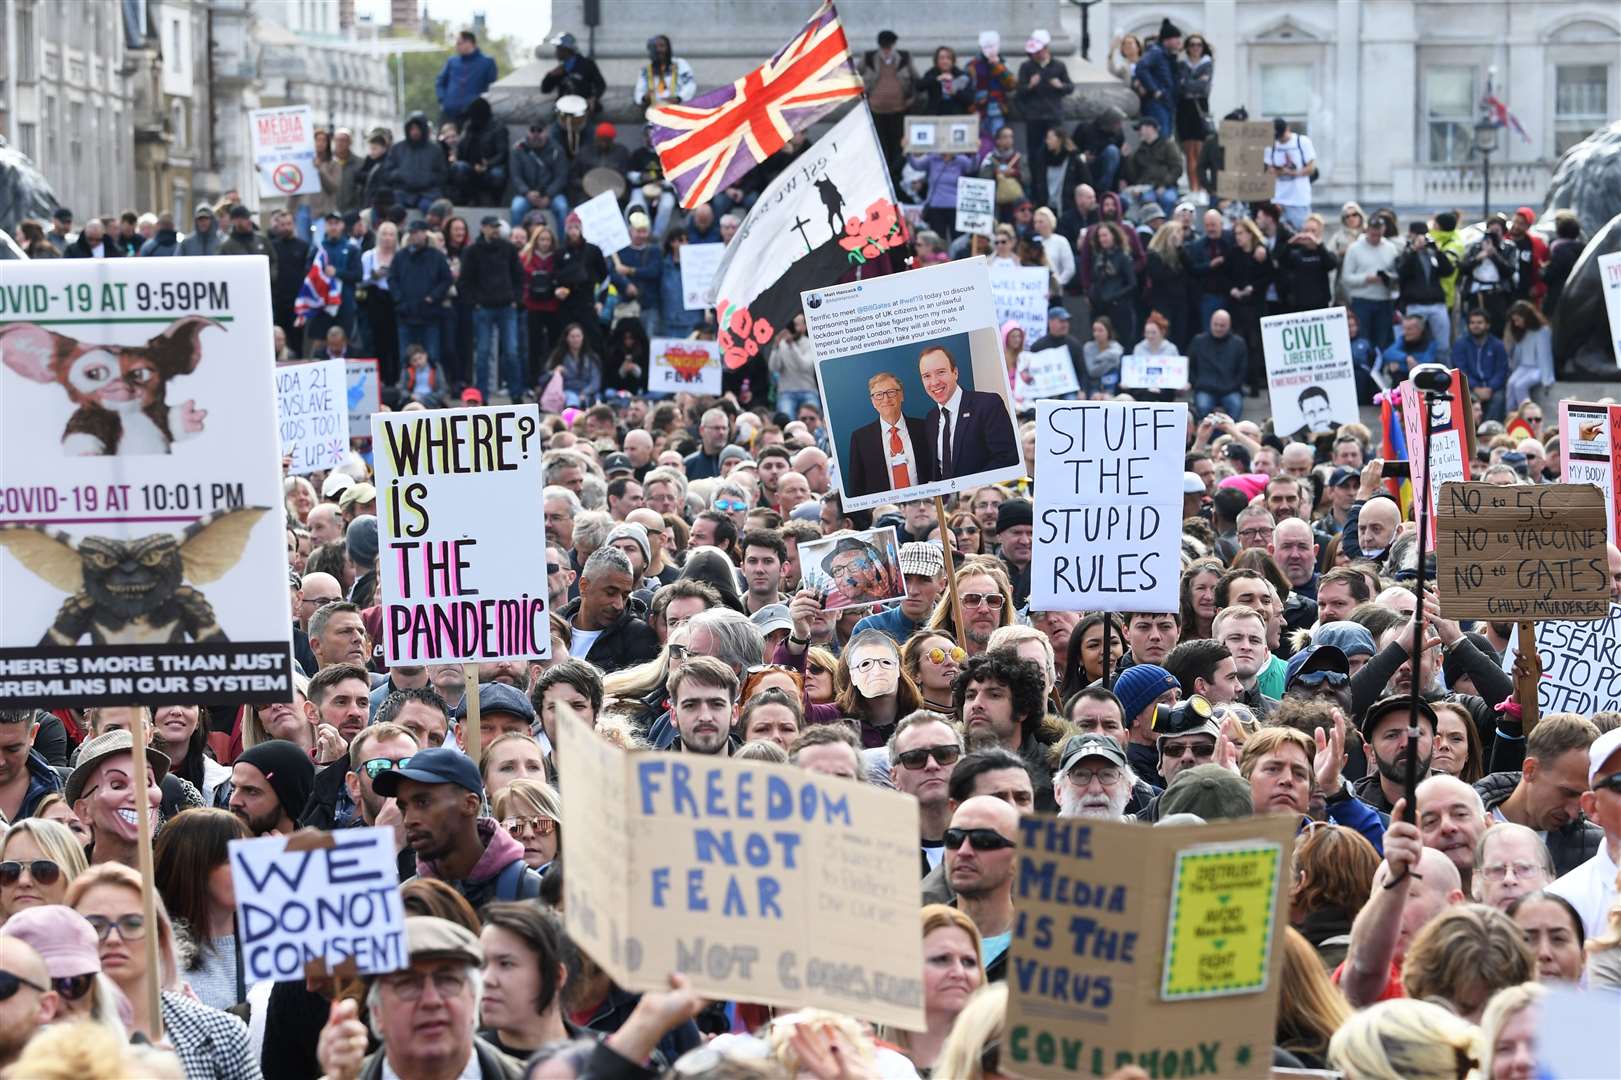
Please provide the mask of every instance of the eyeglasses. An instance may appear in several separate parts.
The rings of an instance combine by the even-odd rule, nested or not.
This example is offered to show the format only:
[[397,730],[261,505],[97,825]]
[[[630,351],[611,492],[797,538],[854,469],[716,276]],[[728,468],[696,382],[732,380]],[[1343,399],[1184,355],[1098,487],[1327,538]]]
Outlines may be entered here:
[[121,937],[125,941],[143,940],[146,934],[146,928],[143,915],[139,913],[133,913],[113,919],[98,915],[86,916],[86,920],[96,932],[99,941],[106,942],[115,927]]
[[[365,761],[361,766],[368,778],[374,781],[384,772],[405,768],[412,759],[409,755],[399,759],[378,758]],[[0,865],[0,874],[3,874],[3,865]]]
[[857,673],[864,674],[878,669],[891,670],[898,668],[898,663],[895,658],[887,656],[876,656],[867,658],[851,666],[851,670]]
[[1272,535],[1273,529],[1266,527],[1257,527],[1248,529],[1239,530],[1238,534],[1240,538],[1247,540],[1263,540]]
[[35,883],[45,886],[52,886],[61,878],[61,867],[56,862],[48,860],[36,860],[31,862],[5,861],[0,863],[0,886],[13,886],[19,881],[22,871],[26,868]]
[[343,597],[336,595],[317,597],[306,595],[303,599],[303,604],[319,607],[339,600]]
[[1514,876],[1517,880],[1525,880],[1532,877],[1542,870],[1540,864],[1524,861],[1517,861],[1511,863],[1489,864],[1481,868],[1480,872],[1489,880],[1493,882],[1501,882],[1506,876],[1508,871],[1512,869]]
[[1016,843],[993,829],[984,828],[970,829],[948,828],[944,834],[944,843],[946,848],[953,851],[960,848],[965,839],[975,851],[991,851],[1012,848]]
[[1090,786],[1094,779],[1100,782],[1105,788],[1110,787],[1118,783],[1122,775],[1122,771],[1118,767],[1110,766],[1097,769],[1085,769],[1075,768],[1068,771],[1067,777],[1075,786],[1084,789]]
[[929,650],[925,655],[932,663],[939,664],[943,663],[948,657],[955,662],[960,663],[966,659],[967,654],[961,647],[953,646],[949,650],[936,647]]
[[416,972],[388,978],[385,983],[402,1002],[415,1002],[420,998],[427,983],[431,981],[435,989],[441,996],[446,998],[460,996],[467,988],[467,977],[461,970],[441,970],[426,976]]
[[871,400],[879,402],[885,402],[897,400],[902,397],[902,390],[884,390],[870,393]]
[[38,992],[43,993],[47,992],[49,988],[35,983],[11,972],[0,970],[0,1002],[11,999],[21,986],[26,986]]
[[727,512],[740,512],[747,509],[747,505],[744,501],[735,499],[726,498],[722,499],[717,499],[714,504],[716,509]]
[[960,596],[961,607],[967,608],[984,607],[994,610],[998,610],[1003,606],[1004,598],[1001,593],[965,593]]
[[501,824],[508,833],[517,836],[526,831],[532,831],[538,836],[549,836],[554,832],[556,824],[552,819],[538,816],[532,817],[512,817],[504,819]]
[[51,979],[51,986],[62,997],[67,1000],[74,1001],[84,997],[94,985],[95,975],[88,973],[73,976],[59,977]]
[[683,660],[689,655],[689,650],[688,646],[680,644],[670,644],[667,646],[670,659]]
[[942,766],[951,766],[962,756],[962,748],[954,744],[943,744],[930,747],[919,748],[903,752],[897,755],[898,762],[908,770],[916,770],[925,767],[927,758],[932,757],[936,763]]

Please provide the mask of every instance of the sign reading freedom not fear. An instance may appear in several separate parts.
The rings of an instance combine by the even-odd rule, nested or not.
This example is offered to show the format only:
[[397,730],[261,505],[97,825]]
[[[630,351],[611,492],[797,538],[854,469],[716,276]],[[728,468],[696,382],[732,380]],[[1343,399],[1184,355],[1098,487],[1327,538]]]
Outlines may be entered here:
[[1186,403],[1072,402],[1037,401],[1034,544],[1032,553],[1030,603],[1033,610],[1176,611],[1180,570],[1182,461],[1187,427]]
[[379,576],[384,608],[384,649],[389,666],[549,657],[550,637],[545,560],[537,557],[536,538],[544,537],[543,482],[538,406],[530,405],[377,414],[372,417],[380,539]]

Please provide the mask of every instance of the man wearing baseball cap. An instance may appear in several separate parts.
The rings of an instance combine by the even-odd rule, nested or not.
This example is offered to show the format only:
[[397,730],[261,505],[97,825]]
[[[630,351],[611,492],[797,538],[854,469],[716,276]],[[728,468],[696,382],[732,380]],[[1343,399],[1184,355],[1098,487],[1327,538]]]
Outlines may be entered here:
[[1617,898],[1616,879],[1621,856],[1621,727],[1602,734],[1589,748],[1588,791],[1581,796],[1581,808],[1584,814],[1603,829],[1603,843],[1592,858],[1556,880],[1546,891],[1567,899],[1581,916],[1586,934],[1591,939],[1607,926],[1609,913]]
[[[535,709],[527,695],[513,686],[493,681],[481,681],[479,688],[480,736],[480,754],[498,736],[511,733],[533,735],[536,719]],[[457,742],[467,751],[465,721],[467,706],[465,698],[452,710],[451,717],[456,725]]]
[[851,638],[865,630],[878,630],[902,645],[918,630],[924,627],[936,606],[945,584],[943,550],[937,542],[910,542],[902,545],[899,552],[899,561],[905,584],[906,594],[897,605],[865,617],[855,625]]
[[452,886],[476,909],[489,901],[529,899],[539,895],[540,875],[523,864],[523,846],[503,829],[494,818],[482,816],[483,788],[478,766],[460,750],[439,746],[413,755],[405,765],[379,773],[372,783],[375,793],[385,798],[395,798],[402,815],[407,843],[417,855],[417,877],[436,878]]
[[[1047,313],[1047,333],[1026,348],[1029,352],[1037,352],[1051,348],[1063,347],[1067,348],[1079,385],[1084,387],[1087,383],[1085,372],[1084,343],[1071,333],[1072,321],[1071,313],[1063,306],[1052,306]],[[1060,196],[1055,192],[1053,199],[1063,198],[1065,207],[1071,200],[1069,192]],[[1058,201],[1047,205],[1058,206]]]
[[1059,766],[1053,777],[1053,794],[1058,804],[1060,817],[1086,817],[1117,821],[1123,820],[1126,806],[1133,792],[1134,775],[1118,742],[1110,736],[1095,733],[1070,736],[1063,746]]
[[[1368,757],[1369,773],[1353,785],[1353,795],[1384,814],[1389,815],[1395,804],[1404,795],[1406,758],[1408,751],[1408,725],[1413,699],[1410,695],[1389,695],[1370,705],[1364,714],[1360,728]],[[1418,702],[1420,736],[1418,742],[1417,779],[1421,781],[1430,775],[1437,716],[1429,703],[1420,698]]]

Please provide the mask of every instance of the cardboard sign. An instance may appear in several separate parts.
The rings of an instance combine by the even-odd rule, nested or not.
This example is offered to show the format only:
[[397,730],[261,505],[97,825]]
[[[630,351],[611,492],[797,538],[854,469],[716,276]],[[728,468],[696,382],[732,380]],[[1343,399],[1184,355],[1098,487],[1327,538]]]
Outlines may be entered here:
[[1264,156],[1274,140],[1272,123],[1265,121],[1245,121],[1223,120],[1218,127],[1224,166],[1216,174],[1216,190],[1222,197],[1244,202],[1270,201],[1275,194],[1276,178],[1267,169]]
[[1067,346],[1059,346],[1034,352],[1026,351],[1020,355],[1013,389],[1015,404],[1021,412],[1034,407],[1035,400],[1042,398],[1055,398],[1079,392],[1080,386],[1074,363]]
[[1621,366],[1621,253],[1613,252],[1597,256],[1597,264],[1604,293],[1613,351],[1617,364]]
[[971,115],[952,116],[906,116],[904,123],[903,149],[907,154],[959,153],[978,154],[979,146],[978,117]]
[[1047,325],[1049,271],[1041,267],[992,267],[990,273],[998,328],[1012,319],[1025,331],[1025,342],[1027,347],[1046,335]]
[[[844,508],[855,509],[942,495],[1024,476],[988,268],[983,260],[962,260],[803,293],[803,306],[814,349],[823,402]],[[892,427],[901,447],[897,452],[890,437]]]
[[579,215],[582,234],[587,242],[597,246],[607,259],[631,243],[627,225],[614,193],[610,190],[602,192],[574,208],[574,212]]
[[925,1029],[917,872],[918,813],[915,799],[852,781],[721,756],[621,752],[566,709],[559,715],[559,763],[569,794],[562,827],[572,843],[595,853],[565,878],[567,931],[624,989],[648,991],[666,987],[669,972],[683,972],[703,996],[785,1006],[817,1006],[914,1031]]
[[1588,484],[1566,484],[1502,486],[1486,483],[1446,483],[1437,506],[1436,534],[1437,572],[1441,610],[1450,618],[1481,618],[1499,622],[1550,619],[1602,619],[1610,607],[1610,591],[1602,493]]
[[282,456],[292,459],[287,471],[292,475],[304,475],[333,468],[347,457],[350,425],[346,388],[348,384],[347,360],[320,360],[278,365],[276,369],[276,403]]
[[890,602],[905,596],[906,587],[898,559],[898,543],[894,526],[885,526],[864,532],[842,531],[815,541],[805,541],[798,554],[802,572],[802,587],[818,592],[825,611]]
[[350,438],[371,439],[370,417],[381,409],[379,362],[374,359],[348,359],[346,363],[347,401]]
[[1335,431],[1340,425],[1360,420],[1346,308],[1334,307],[1261,318],[1261,329],[1275,431],[1300,437]]
[[1436,524],[1435,511],[1441,486],[1448,482],[1469,481],[1473,449],[1473,408],[1466,375],[1454,369],[1450,395],[1430,404],[1430,438],[1428,460],[1425,460],[1420,395],[1409,378],[1397,387],[1405,443],[1408,448],[1412,496],[1415,501],[1421,497],[1426,472],[1431,473],[1429,509],[1429,543],[1433,550]]
[[1030,605],[1033,610],[1110,611],[1176,611],[1179,599],[1182,492],[1182,457],[1187,421],[1187,403],[1073,402],[1037,402],[1034,540],[1030,573]]
[[972,233],[989,237],[993,235],[995,223],[995,180],[965,176],[958,179],[954,227],[958,233]]
[[422,412],[380,413],[373,417],[373,450],[379,495],[380,579],[384,616],[384,655],[388,666],[550,657],[550,634],[545,563],[533,557],[535,539],[544,536],[542,452],[538,406],[531,404]]
[[289,837],[277,835],[228,842],[229,862],[236,903],[239,944],[246,981],[301,981],[306,976],[375,975],[400,970],[409,965],[392,827],[362,827],[319,833],[306,829]]
[[250,145],[261,196],[272,197],[319,193],[320,176],[315,164],[314,127],[311,109],[306,105],[291,105],[249,111]]
[[1122,389],[1144,389],[1158,391],[1180,391],[1188,388],[1190,368],[1189,358],[1182,356],[1150,355],[1133,353],[1122,356],[1120,385]]
[[1298,822],[1286,815],[1167,828],[1100,820],[1026,815],[1021,819],[1014,902],[1019,915],[1010,949],[1008,1014],[1002,1053],[1006,1071],[1027,1078],[1107,1077],[1125,1064],[1138,1064],[1152,1076],[1254,1077],[1265,1074],[1271,1059],[1283,950],[1274,943],[1287,919],[1286,870]]
[[654,393],[691,393],[703,395],[719,395],[722,391],[723,370],[719,342],[690,339],[652,338],[650,344],[648,390]]
[[1563,400],[1559,406],[1559,423],[1561,455],[1561,479],[1566,482],[1592,484],[1603,493],[1607,540],[1616,541],[1617,508],[1621,506],[1621,406]]
[[[1591,621],[1560,620],[1539,622],[1536,627],[1536,646],[1543,673],[1537,685],[1539,714],[1545,716],[1553,712],[1577,712],[1584,715],[1621,709],[1621,605],[1612,603],[1603,619]],[[1517,635],[1510,635],[1503,658],[1503,669],[1512,675],[1518,652]]]
[[683,306],[685,310],[704,310],[714,305],[713,294],[714,279],[726,250],[726,245],[717,243],[682,244],[680,251],[680,272],[683,295]]
[[0,708],[57,708],[140,703],[264,703],[292,701],[290,626],[268,275],[258,256],[8,262],[0,302]]

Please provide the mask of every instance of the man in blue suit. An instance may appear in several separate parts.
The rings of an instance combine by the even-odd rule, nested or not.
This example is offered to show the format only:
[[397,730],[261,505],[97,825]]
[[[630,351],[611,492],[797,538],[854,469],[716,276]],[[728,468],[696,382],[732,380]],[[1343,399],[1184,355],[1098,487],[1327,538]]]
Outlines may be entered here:
[[974,475],[994,469],[1021,464],[1020,450],[1006,402],[997,394],[961,389],[957,360],[945,347],[932,346],[919,355],[920,377],[926,392],[936,405],[925,416],[927,441],[936,461],[935,479],[942,480]]
[[899,378],[890,372],[880,372],[869,379],[869,398],[880,419],[856,430],[851,437],[846,494],[853,497],[898,490],[926,483],[934,479],[935,467],[923,420],[903,415],[904,390]]

